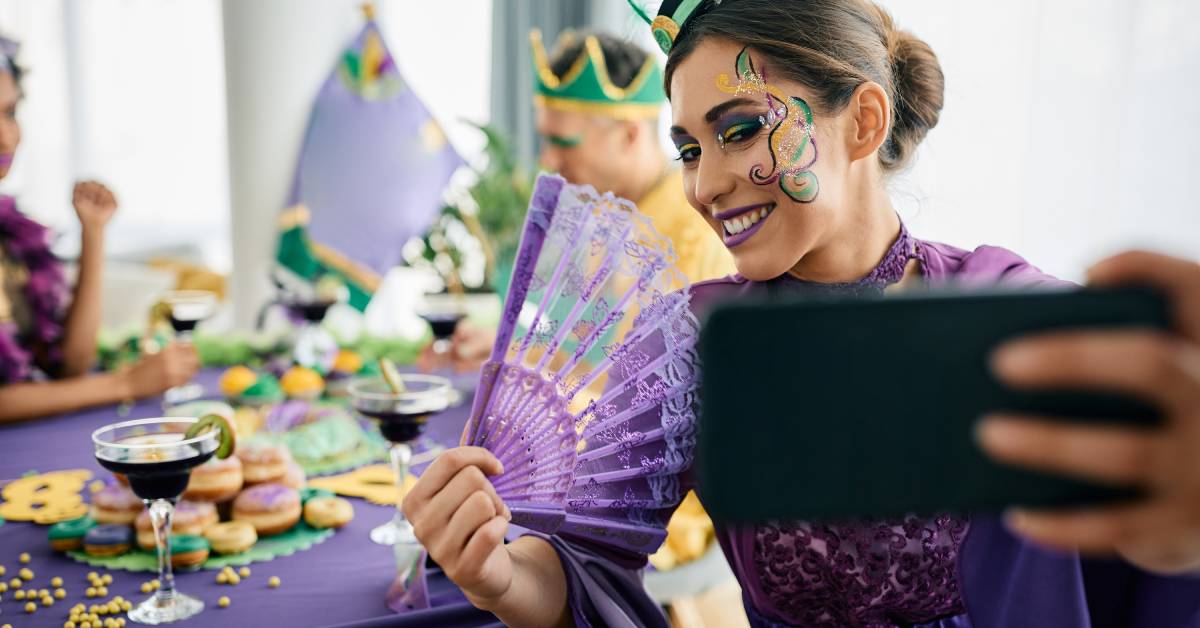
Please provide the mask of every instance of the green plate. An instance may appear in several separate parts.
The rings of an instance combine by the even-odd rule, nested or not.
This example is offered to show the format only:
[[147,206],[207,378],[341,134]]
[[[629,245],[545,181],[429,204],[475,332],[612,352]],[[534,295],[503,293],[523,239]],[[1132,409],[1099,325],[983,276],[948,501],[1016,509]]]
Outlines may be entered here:
[[[257,562],[266,562],[278,557],[290,555],[307,549],[324,541],[334,534],[334,529],[314,529],[302,521],[288,531],[278,535],[262,538],[248,550],[239,554],[227,555],[212,554],[198,569],[218,569],[228,566],[244,565]],[[91,556],[82,551],[73,551],[65,553],[72,559],[95,567],[133,571],[157,572],[157,559],[155,554],[140,549],[136,549],[127,554],[109,557]]]

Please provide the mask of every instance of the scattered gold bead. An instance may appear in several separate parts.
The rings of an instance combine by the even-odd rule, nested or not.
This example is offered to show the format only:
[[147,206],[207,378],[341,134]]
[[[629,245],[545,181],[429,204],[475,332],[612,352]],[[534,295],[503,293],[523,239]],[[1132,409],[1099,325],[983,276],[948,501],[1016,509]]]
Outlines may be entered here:
[[73,620],[68,620],[68,621],[64,623],[63,628],[75,628],[76,624]]
[[41,598],[40,602],[43,607],[48,607],[53,605],[55,601],[53,597],[49,596],[46,596]]
[[27,564],[31,562],[31,556],[27,553],[21,553],[19,556],[19,562],[22,564]]
[[14,578],[10,580],[9,585],[10,587],[15,589],[23,586],[23,581],[18,578]]
[[88,598],[93,598],[97,596],[97,591],[95,587],[88,587],[85,592],[85,596]]
[[107,573],[102,576],[103,583],[107,585],[114,583],[113,582],[113,576]]
[[132,604],[127,601],[123,601],[121,607],[122,605],[122,610],[125,612],[129,612],[132,608]]
[[7,592],[8,588],[8,587],[7,583],[1,582],[0,583],[0,594]]
[[157,590],[161,587],[161,583],[159,579],[158,580],[157,578],[150,581],[152,586]]
[[4,576],[6,573],[6,567],[2,565],[0,565],[0,576]]
[[14,593],[13,597],[17,600],[24,600],[25,596],[25,591],[18,589]]
[[33,613],[37,610],[37,605],[33,602],[26,602],[24,609],[26,613]]
[[152,585],[148,582],[141,583],[140,589],[142,593],[149,593],[153,591]]
[[109,614],[113,614],[113,615],[117,614],[121,612],[121,607],[119,603],[115,602],[110,602],[107,607]]
[[239,576],[242,578],[248,578],[251,574],[251,570],[247,567],[243,566],[238,571]]
[[97,597],[104,597],[108,595],[107,587],[101,586],[96,589]]
[[224,572],[219,572],[216,577],[216,584],[228,584],[228,575]]
[[278,588],[281,583],[280,578],[276,576],[271,576],[268,581],[268,586],[271,588]]
[[46,597],[50,595],[52,593],[47,589],[40,589],[37,593],[39,597]]
[[61,588],[57,588],[53,594],[55,598],[60,600],[65,599],[66,595],[66,591]]
[[34,578],[34,572],[28,568],[24,568],[19,571],[18,575],[22,580],[29,581]]
[[86,576],[89,580],[92,580],[100,576],[96,573],[98,572],[91,571],[93,572],[89,572]]
[[228,579],[230,585],[236,585],[240,583],[241,578],[235,573],[230,575]]
[[58,588],[63,585],[63,581],[61,577],[53,577],[50,582],[51,586]]
[[84,621],[79,624],[79,628],[92,628],[92,627],[91,623],[87,621]]
[[89,619],[94,625],[98,626],[100,625],[100,621],[99,617],[97,613],[89,613]]
[[221,596],[218,600],[218,606],[221,608],[227,608],[231,603],[230,599],[226,596]]

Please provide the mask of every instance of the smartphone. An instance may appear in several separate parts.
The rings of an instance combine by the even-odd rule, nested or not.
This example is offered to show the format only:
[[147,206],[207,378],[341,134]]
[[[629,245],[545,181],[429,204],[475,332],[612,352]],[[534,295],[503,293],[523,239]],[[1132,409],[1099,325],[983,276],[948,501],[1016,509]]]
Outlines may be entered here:
[[1063,507],[1137,498],[1138,487],[1111,487],[1002,465],[985,456],[972,435],[978,420],[987,413],[1002,411],[1045,416],[1066,421],[1120,423],[1150,428],[1162,420],[1158,410],[1139,400],[1100,391],[1079,390],[1017,391],[998,382],[989,368],[989,356],[1001,343],[1024,335],[1070,329],[1169,328],[1166,300],[1150,289],[1128,288],[1006,293],[928,293],[847,300],[767,300],[717,305],[702,325],[700,344],[703,377],[697,459],[700,495],[713,518],[727,522],[896,516],[902,514],[965,513],[1001,510],[1009,505]]

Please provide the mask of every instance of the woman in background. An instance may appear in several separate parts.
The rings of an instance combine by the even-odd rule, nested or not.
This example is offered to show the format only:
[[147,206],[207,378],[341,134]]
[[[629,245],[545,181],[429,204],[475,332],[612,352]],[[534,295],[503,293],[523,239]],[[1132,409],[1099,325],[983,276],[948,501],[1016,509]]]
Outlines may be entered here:
[[[105,229],[118,205],[112,193],[100,183],[89,181],[76,184],[72,200],[82,231],[78,279],[69,302],[61,263],[50,253],[50,231],[18,211],[14,198],[0,195],[0,422],[28,419],[150,396],[187,382],[198,368],[198,359],[191,345],[172,345],[118,373],[89,373],[96,362],[97,332],[100,323]],[[17,45],[12,40],[0,39],[0,179],[8,175],[22,133],[15,114],[21,97],[21,68],[14,61]]]

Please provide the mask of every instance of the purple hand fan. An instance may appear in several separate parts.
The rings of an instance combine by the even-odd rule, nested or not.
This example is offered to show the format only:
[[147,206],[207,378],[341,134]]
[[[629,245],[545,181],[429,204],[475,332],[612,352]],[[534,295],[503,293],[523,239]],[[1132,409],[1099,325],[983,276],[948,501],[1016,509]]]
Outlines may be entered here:
[[513,523],[546,533],[566,533],[610,546],[646,553],[654,551],[666,536],[666,521],[685,493],[679,476],[691,466],[695,441],[695,398],[699,384],[695,348],[699,327],[690,309],[688,282],[676,268],[673,247],[630,202],[546,175],[537,179],[492,355],[483,368],[464,443],[487,448],[503,462],[505,471],[491,481],[513,512]]

